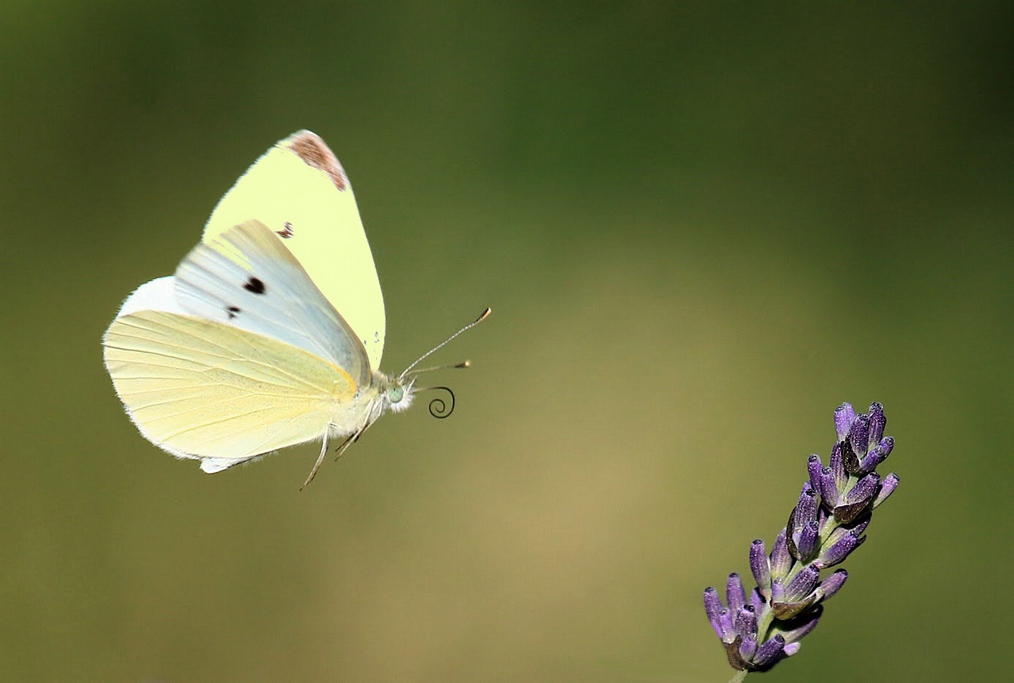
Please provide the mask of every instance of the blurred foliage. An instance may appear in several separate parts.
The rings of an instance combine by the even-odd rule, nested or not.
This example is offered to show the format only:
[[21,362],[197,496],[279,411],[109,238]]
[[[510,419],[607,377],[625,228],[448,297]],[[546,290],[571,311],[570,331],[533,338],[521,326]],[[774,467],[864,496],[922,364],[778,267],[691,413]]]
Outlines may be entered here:
[[[2,680],[189,681],[314,680],[397,681],[724,681],[732,674],[703,614],[701,591],[745,564],[752,538],[772,539],[796,498],[809,452],[829,453],[837,404],[883,401],[898,445],[884,470],[901,474],[901,490],[881,511],[868,543],[845,564],[853,575],[797,658],[778,667],[778,681],[1001,679],[1007,658],[985,633],[1004,634],[1012,625],[1003,569],[1011,564],[1012,230],[1014,204],[1014,9],[1010,3],[610,3],[78,2],[9,0],[0,7],[0,182],[3,385]],[[317,452],[312,444],[215,477],[163,454],[140,437],[123,413],[101,364],[100,335],[131,288],[176,268],[220,195],[273,142],[304,126],[328,139],[353,178],[388,302],[388,371],[399,369],[489,304],[494,318],[441,353],[449,362],[470,356],[475,369],[439,379],[454,386],[460,405],[451,420],[436,423],[421,409],[385,419],[303,493],[297,491]]]

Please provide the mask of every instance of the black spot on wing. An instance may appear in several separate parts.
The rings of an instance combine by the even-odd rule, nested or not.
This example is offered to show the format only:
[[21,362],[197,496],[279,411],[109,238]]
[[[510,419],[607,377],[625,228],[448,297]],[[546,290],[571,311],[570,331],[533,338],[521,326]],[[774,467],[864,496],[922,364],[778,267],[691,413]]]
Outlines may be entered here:
[[255,294],[264,294],[266,290],[264,282],[257,277],[251,276],[244,285],[244,289]]
[[240,312],[240,308],[233,306],[228,306],[226,309],[229,319],[233,319]]

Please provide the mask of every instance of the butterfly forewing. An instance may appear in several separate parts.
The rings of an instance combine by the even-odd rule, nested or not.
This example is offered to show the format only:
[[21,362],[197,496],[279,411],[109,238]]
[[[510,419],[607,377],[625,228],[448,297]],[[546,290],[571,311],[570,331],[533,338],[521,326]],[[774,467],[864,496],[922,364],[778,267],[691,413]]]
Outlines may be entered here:
[[277,144],[258,160],[221,200],[206,225],[203,240],[209,242],[236,225],[258,219],[289,250],[334,309],[338,310],[364,346],[372,369],[379,369],[386,331],[383,298],[372,255],[348,178],[332,152],[319,137],[308,131],[300,131]]
[[199,244],[182,262],[176,272],[176,296],[181,306],[195,315],[293,345],[333,363],[349,374],[357,386],[369,384],[371,377],[369,362],[361,342],[343,318],[320,292],[296,260],[267,227],[257,221],[251,221],[234,227],[208,242]]

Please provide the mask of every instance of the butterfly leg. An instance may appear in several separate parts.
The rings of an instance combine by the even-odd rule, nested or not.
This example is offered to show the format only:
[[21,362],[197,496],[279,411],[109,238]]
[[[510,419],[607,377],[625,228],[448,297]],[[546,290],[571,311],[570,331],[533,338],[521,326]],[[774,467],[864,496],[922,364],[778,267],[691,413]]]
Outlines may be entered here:
[[300,490],[303,490],[313,480],[323,461],[327,453],[331,426],[330,423],[324,433],[322,447],[319,455],[312,469]]
[[[341,457],[351,444],[356,442],[367,429],[375,422],[379,415],[375,410],[372,403],[367,413],[368,417],[361,427],[351,434],[347,435],[342,443],[338,447],[337,452],[336,461]],[[332,428],[337,428],[339,425],[329,422],[325,431],[321,450],[319,456],[306,480],[302,486],[301,490],[307,486],[313,479],[318,471],[327,452],[329,442],[329,438]]]
[[[321,450],[319,456],[306,480],[302,486],[301,490],[307,486],[314,478],[322,463],[327,453],[329,445],[329,437],[332,428],[339,426],[333,423],[329,423],[325,432]],[[358,437],[362,430],[347,436],[338,447],[338,451],[337,460]]]

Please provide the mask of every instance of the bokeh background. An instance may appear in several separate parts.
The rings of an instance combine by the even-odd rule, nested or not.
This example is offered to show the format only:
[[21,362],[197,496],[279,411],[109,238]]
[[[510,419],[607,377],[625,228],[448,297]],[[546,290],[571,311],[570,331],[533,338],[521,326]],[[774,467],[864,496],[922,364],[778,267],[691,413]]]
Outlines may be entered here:
[[[733,673],[702,612],[701,591],[746,568],[750,540],[771,540],[797,497],[809,452],[828,455],[834,436],[831,411],[841,402],[883,401],[898,446],[882,470],[899,472],[903,486],[875,518],[867,544],[845,563],[852,576],[800,653],[768,675],[773,680],[1000,680],[1008,670],[1011,621],[1012,266],[1014,262],[1014,7],[1009,3],[598,3],[80,2],[7,0],[0,7],[0,153],[2,410],[0,498],[0,679],[14,681],[726,681]],[[422,408],[385,418],[337,464],[328,463],[308,491],[298,490],[317,453],[311,444],[214,477],[164,454],[140,437],[121,409],[101,362],[100,337],[125,296],[140,283],[170,272],[193,245],[218,197],[273,142],[304,126],[324,136],[354,181],[386,296],[389,326],[385,368],[396,371],[489,305],[494,317],[440,354],[447,363],[470,357],[475,369],[439,377],[458,393],[456,414],[437,422]]]

